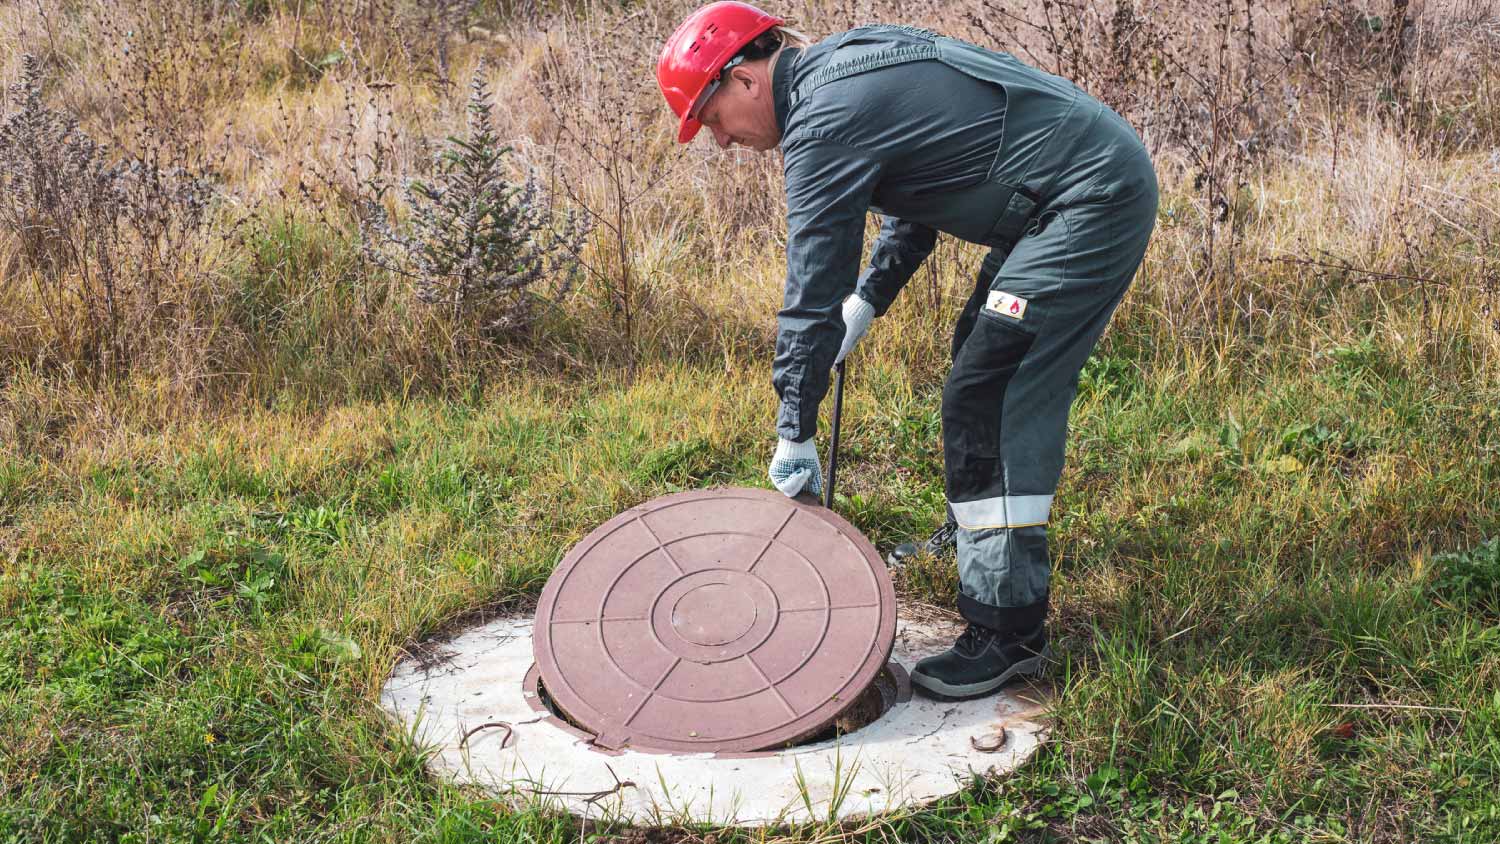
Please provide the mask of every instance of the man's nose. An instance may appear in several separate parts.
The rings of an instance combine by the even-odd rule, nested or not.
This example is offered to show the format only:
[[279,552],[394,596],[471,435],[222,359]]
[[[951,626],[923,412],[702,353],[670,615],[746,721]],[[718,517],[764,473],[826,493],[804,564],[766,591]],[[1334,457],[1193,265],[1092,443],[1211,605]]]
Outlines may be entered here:
[[722,149],[727,149],[731,142],[729,134],[716,128],[711,128],[715,140],[718,146]]

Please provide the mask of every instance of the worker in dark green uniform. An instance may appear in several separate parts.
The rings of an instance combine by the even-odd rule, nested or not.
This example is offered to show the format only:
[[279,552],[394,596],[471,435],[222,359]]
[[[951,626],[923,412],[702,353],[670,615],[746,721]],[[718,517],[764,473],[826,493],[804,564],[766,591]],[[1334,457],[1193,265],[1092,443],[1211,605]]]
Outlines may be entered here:
[[[669,40],[658,64],[658,81],[681,122],[680,141],[706,125],[720,144],[783,152],[788,216],[786,285],[772,376],[781,403],[770,478],[786,495],[821,491],[821,473],[813,436],[832,368],[886,310],[934,247],[939,231],[990,248],[953,333],[953,365],[942,398],[946,492],[956,535],[960,590],[956,605],[970,625],[949,652],[919,662],[911,681],[928,693],[955,698],[985,694],[1045,664],[1050,572],[1046,527],[1063,462],[1067,420],[1080,371],[1142,261],[1155,220],[1159,192],[1152,163],[1137,134],[1123,119],[1069,82],[1004,55],[908,26],[865,26],[807,46],[773,16],[742,3],[720,2],[696,11]],[[867,211],[883,215],[880,236],[862,273],[859,268]]]

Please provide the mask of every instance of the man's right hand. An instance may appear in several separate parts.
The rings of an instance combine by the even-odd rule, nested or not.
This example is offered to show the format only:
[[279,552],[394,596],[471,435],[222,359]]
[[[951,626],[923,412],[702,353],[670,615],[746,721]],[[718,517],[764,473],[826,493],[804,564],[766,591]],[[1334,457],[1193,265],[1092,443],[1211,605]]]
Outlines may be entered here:
[[821,496],[823,489],[822,472],[813,437],[800,444],[780,437],[768,471],[768,477],[778,490],[792,499],[805,490],[815,496]]
[[836,364],[842,362],[868,330],[875,316],[875,307],[856,293],[849,296],[843,301],[842,314],[845,326],[845,331],[841,347],[835,360]]

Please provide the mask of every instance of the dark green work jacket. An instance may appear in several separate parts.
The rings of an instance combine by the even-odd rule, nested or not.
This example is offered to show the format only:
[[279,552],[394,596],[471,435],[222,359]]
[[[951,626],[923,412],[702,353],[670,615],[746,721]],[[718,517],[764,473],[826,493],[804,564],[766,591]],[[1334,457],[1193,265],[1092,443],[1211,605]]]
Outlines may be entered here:
[[[935,244],[937,232],[1009,250],[1050,199],[1084,176],[1086,167],[1072,156],[1080,141],[1092,134],[1118,132],[1119,121],[1099,121],[1106,108],[1066,80],[1035,69],[1012,57],[907,26],[868,26],[838,34],[804,50],[788,49],[778,59],[773,76],[775,111],[782,135],[788,217],[787,276],[772,379],[782,402],[777,422],[779,435],[801,442],[815,433],[817,413],[842,336],[841,301],[856,288],[882,314]],[[865,273],[859,270],[866,214],[873,210],[885,219]]]

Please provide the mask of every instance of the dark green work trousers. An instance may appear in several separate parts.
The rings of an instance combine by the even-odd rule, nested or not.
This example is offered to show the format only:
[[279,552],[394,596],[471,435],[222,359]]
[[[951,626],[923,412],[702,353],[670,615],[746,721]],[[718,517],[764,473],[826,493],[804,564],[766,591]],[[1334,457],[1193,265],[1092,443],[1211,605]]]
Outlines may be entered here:
[[1051,571],[1045,528],[1063,464],[1068,416],[1082,368],[1139,267],[1155,222],[1159,191],[1148,154],[1129,125],[1107,110],[1074,157],[1076,178],[1041,208],[1012,250],[993,249],[981,265],[974,290],[957,324],[953,339],[953,366],[942,396],[947,498],[958,525],[959,609],[968,620],[993,629],[1029,629],[1045,618]]

